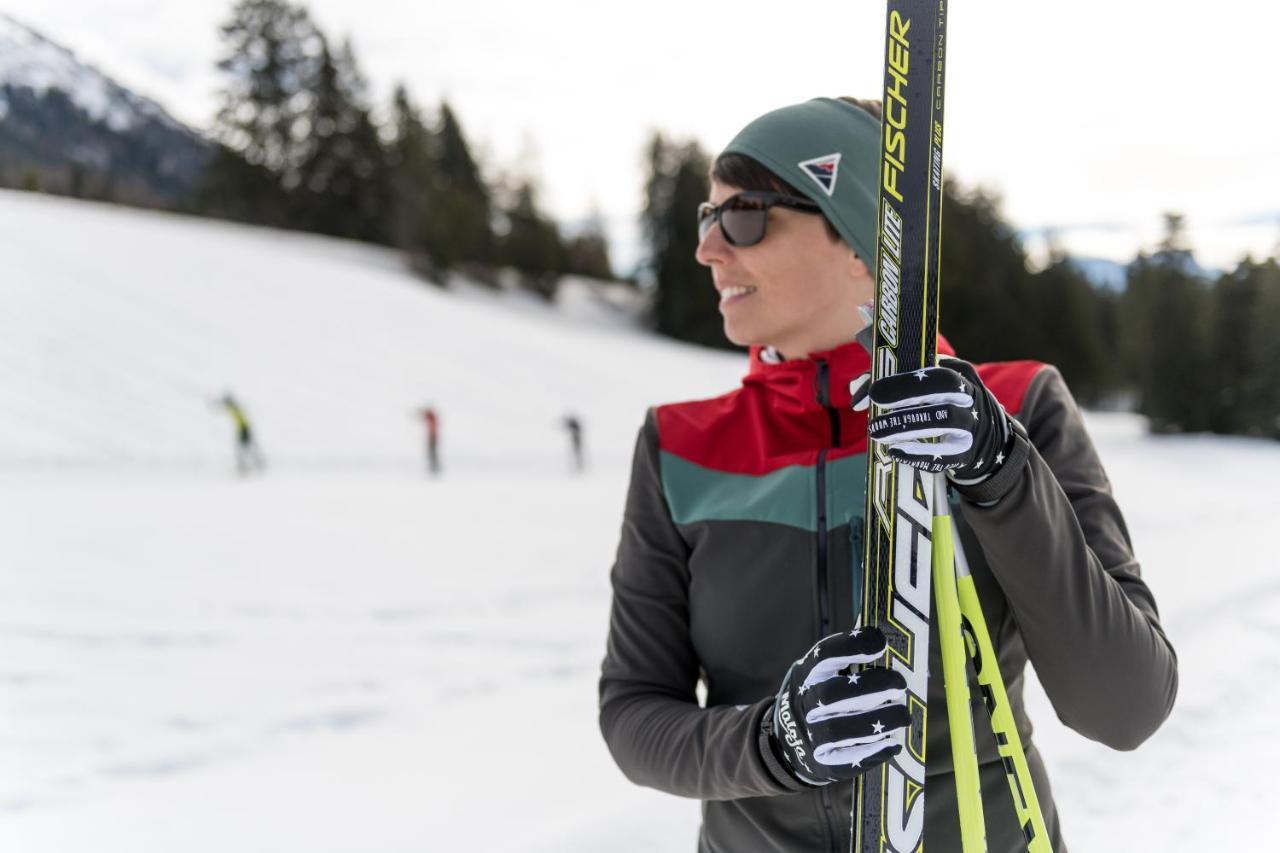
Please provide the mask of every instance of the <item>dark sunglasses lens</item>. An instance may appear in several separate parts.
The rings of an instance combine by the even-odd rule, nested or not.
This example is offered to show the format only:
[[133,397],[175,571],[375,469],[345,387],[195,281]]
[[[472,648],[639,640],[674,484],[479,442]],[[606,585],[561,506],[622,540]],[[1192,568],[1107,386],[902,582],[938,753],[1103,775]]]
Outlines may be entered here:
[[721,213],[721,226],[729,243],[736,246],[750,246],[761,241],[764,237],[768,216],[768,208],[752,203],[738,203]]

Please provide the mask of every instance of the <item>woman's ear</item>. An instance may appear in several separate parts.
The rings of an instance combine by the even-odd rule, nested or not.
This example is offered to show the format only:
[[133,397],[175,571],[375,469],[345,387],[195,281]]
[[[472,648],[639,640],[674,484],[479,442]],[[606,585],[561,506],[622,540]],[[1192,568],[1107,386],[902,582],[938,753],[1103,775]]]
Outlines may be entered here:
[[848,279],[852,288],[854,299],[860,304],[869,302],[874,299],[875,292],[874,269],[865,262],[855,250],[849,247],[846,264]]
[[871,277],[873,272],[854,249],[848,248],[848,267],[850,274],[853,279],[858,280]]

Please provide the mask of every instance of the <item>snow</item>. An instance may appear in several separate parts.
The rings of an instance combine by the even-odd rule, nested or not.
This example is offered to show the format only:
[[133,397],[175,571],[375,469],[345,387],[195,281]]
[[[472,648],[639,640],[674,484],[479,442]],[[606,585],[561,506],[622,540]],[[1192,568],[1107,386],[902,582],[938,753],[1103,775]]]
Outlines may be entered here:
[[[694,850],[698,804],[630,785],[612,763],[595,724],[595,685],[608,620],[608,570],[616,544],[632,444],[647,405],[731,388],[745,368],[741,358],[660,341],[619,319],[614,301],[592,303],[593,285],[574,285],[557,308],[464,284],[445,291],[411,279],[393,253],[347,242],[0,191],[0,520],[0,849],[31,853],[508,850],[533,853]],[[1280,511],[1280,456],[1274,443],[1202,437],[1148,438],[1134,416],[1088,417],[1181,660],[1182,690],[1173,718],[1137,752],[1113,753],[1063,728],[1040,693],[1029,699],[1069,841],[1075,851],[1236,849],[1264,837],[1277,788],[1262,774],[1280,763],[1280,742],[1270,721],[1280,663],[1280,585],[1265,534]],[[244,402],[272,467],[265,476],[241,480],[231,473],[231,424],[209,401],[229,388]],[[429,401],[441,409],[445,476],[423,477],[417,409]],[[591,469],[573,477],[558,420],[570,408],[584,417]]]
[[[125,132],[140,123],[158,121],[176,128],[182,127],[154,102],[131,93],[94,68],[81,62],[71,51],[53,42],[0,11],[0,85],[7,84],[16,88],[28,88],[38,93],[44,93],[52,89],[62,91],[91,117],[117,132]],[[8,111],[5,103],[0,110],[0,119]]]

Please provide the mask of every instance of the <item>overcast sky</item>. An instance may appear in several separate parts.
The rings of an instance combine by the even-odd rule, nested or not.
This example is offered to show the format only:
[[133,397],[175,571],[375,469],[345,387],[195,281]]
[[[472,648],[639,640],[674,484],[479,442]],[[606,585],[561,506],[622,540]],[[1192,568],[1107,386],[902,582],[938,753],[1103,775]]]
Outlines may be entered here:
[[[1280,239],[1280,132],[1271,67],[1280,30],[1280,4],[1241,0],[1182,5],[1142,0],[1076,0],[1048,3],[1008,0],[961,0],[950,7],[946,158],[949,179],[999,190],[1009,220],[1028,231],[1053,227],[1073,252],[1124,260],[1158,240],[1163,210],[1184,211],[1198,256],[1207,265],[1230,266],[1246,251],[1269,255]],[[833,3],[517,0],[314,0],[308,7],[330,37],[350,36],[379,101],[385,103],[395,80],[404,80],[419,101],[430,107],[447,95],[492,172],[530,170],[541,178],[543,205],[563,221],[579,220],[597,205],[622,244],[632,243],[643,178],[642,145],[651,128],[696,138],[714,153],[746,122],[768,109],[819,95],[879,95],[884,3],[849,0]],[[207,127],[216,105],[218,26],[231,9],[231,0],[0,0],[0,7],[197,127]]]

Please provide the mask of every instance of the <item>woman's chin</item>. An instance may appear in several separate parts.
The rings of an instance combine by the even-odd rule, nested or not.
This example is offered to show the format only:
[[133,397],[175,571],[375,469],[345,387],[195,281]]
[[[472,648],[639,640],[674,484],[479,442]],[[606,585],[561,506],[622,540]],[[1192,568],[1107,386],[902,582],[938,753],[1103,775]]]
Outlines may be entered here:
[[733,344],[737,346],[746,347],[754,346],[760,343],[758,336],[751,334],[749,329],[744,329],[742,323],[735,323],[725,317],[724,328],[724,333],[727,339]]

